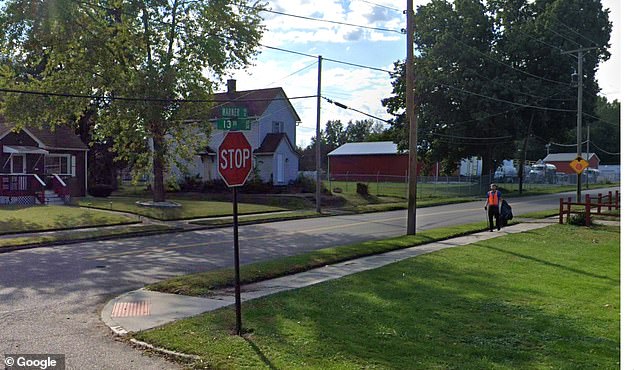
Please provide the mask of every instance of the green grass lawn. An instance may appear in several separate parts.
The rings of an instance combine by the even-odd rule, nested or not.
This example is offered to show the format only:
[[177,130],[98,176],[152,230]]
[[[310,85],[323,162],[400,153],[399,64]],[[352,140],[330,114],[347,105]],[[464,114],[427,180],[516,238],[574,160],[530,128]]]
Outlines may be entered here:
[[[487,229],[485,222],[422,231],[416,235],[396,237],[380,241],[363,242],[349,245],[322,249],[298,255],[280,258],[241,266],[241,282],[245,284],[256,282],[309,270],[315,268],[356,258],[443,240],[450,238],[474,233]],[[234,279],[234,268],[226,268],[167,279],[148,286],[147,289],[169,293],[197,296],[206,296],[214,289],[232,286]]]
[[243,303],[243,324],[248,333],[242,337],[231,335],[235,319],[232,307],[177,322],[158,329],[135,334],[136,338],[167,348],[201,356],[204,365],[213,368],[346,369],[369,368],[422,369],[619,369],[619,304],[619,229],[608,227],[583,228],[566,225],[554,225],[547,228],[506,236],[416,257],[378,269],[302,289]]
[[[227,216],[233,214],[231,202],[219,201],[212,201],[185,199],[174,199],[172,200],[182,205],[180,208],[154,208],[137,206],[136,202],[140,200],[148,200],[143,198],[127,197],[110,197],[106,198],[84,198],[76,200],[77,205],[84,207],[88,207],[100,209],[114,210],[136,214],[160,220],[166,220],[189,219],[210,217]],[[239,214],[248,214],[281,211],[286,209],[279,207],[239,202],[238,207]]]
[[21,232],[28,232],[63,229],[80,227],[103,226],[137,222],[137,220],[123,215],[119,215],[101,211],[82,208],[78,207],[60,206],[26,206],[4,205],[0,207],[0,235]]
[[146,235],[150,233],[166,232],[172,228],[164,225],[136,225],[134,226],[124,226],[120,228],[110,229],[84,230],[69,232],[60,231],[53,234],[24,237],[0,238],[0,251],[7,248],[18,247],[28,245],[50,245],[51,243],[66,242],[81,240],[103,239],[107,238],[140,235]]

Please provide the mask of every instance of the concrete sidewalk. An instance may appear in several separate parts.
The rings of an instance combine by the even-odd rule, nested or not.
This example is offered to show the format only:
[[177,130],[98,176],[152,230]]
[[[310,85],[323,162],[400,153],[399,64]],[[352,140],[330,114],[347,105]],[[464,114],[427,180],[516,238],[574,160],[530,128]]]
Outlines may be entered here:
[[[115,298],[106,304],[101,313],[102,320],[116,335],[125,335],[130,332],[135,332],[154,328],[174,321],[235,304],[233,288],[213,292],[212,298],[202,298],[155,292],[141,289],[126,293]],[[448,248],[466,245],[509,234],[519,233],[542,228],[558,221],[550,219],[537,222],[524,222],[504,228],[500,231],[478,233],[446,240],[347,261],[296,274],[242,286],[241,295],[242,302],[281,292],[304,287],[363,271],[374,269],[409,258]]]

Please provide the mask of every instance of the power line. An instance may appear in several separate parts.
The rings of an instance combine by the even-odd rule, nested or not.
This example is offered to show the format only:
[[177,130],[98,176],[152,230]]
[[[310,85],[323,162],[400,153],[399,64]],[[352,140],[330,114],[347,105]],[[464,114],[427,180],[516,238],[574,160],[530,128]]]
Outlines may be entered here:
[[341,103],[334,101],[331,99],[322,96],[323,99],[330,103],[335,105],[340,108],[354,111],[364,115],[383,122],[388,123],[393,123],[389,121],[378,117],[373,115],[359,110]]
[[[328,58],[322,57],[322,61],[323,60],[346,65],[372,70],[389,73],[392,73],[392,71],[387,70],[375,67],[358,64],[339,60]],[[316,59],[319,58],[318,56],[281,48],[277,47],[267,46],[269,45],[260,44],[260,46],[269,49],[290,53],[303,56],[314,58]]]
[[[458,125],[472,122],[481,121],[498,116],[504,115],[524,108],[525,107],[519,106],[514,108],[513,108],[497,113],[490,114],[482,117],[479,117],[469,120],[462,121],[454,123],[454,125]],[[565,90],[561,90],[548,97],[541,97],[541,98],[534,101],[534,103],[536,103],[540,101],[550,99],[564,91]]]
[[100,95],[87,95],[64,93],[60,93],[37,91],[32,91],[12,89],[0,88],[0,92],[40,96],[87,99],[111,101],[124,101],[135,102],[133,101],[164,103],[227,103],[239,101],[244,102],[272,101],[279,100],[290,100],[314,98],[317,96],[315,95],[310,95],[280,98],[266,99],[242,99],[238,98],[234,99],[170,99],[142,97],[119,97],[114,95],[110,96]]
[[402,9],[398,9],[383,5],[375,3],[370,1],[364,0],[357,0],[359,1],[379,7],[391,10],[397,12],[402,13],[403,11]]
[[353,27],[372,30],[380,31],[385,32],[389,32],[402,34],[405,33],[401,30],[390,29],[378,27],[365,26],[343,22],[323,19],[316,18],[285,13],[271,10],[267,9],[262,10],[262,11],[274,14],[280,15],[302,19],[307,20],[322,22]]
[[480,54],[486,58],[491,60],[506,67],[528,76],[536,78],[545,81],[557,84],[562,85],[568,86],[570,84],[559,81],[553,80],[540,76],[521,70],[511,65],[505,63],[493,58],[487,54],[467,44],[451,35],[449,35],[450,38],[463,45],[475,51]]
[[619,123],[607,121],[598,117],[592,115],[588,113],[583,113],[583,115],[594,119],[601,122],[606,123],[611,125],[620,126],[620,124]]
[[465,136],[449,135],[437,133],[429,133],[432,135],[450,138],[460,139],[471,140],[496,140],[509,139],[514,137],[510,135],[497,137],[475,137]]
[[621,153],[615,153],[609,152],[605,150],[604,150],[597,145],[593,142],[591,141],[590,143],[596,148],[600,151],[606,154],[611,155],[621,155]]
[[575,110],[555,108],[537,106],[519,103],[514,102],[502,99],[490,97],[485,95],[473,92],[460,88],[455,87],[450,85],[442,84],[440,85],[465,93],[481,97],[487,99],[495,101],[513,105],[526,108],[532,108],[542,110],[550,111],[569,112],[575,112]]

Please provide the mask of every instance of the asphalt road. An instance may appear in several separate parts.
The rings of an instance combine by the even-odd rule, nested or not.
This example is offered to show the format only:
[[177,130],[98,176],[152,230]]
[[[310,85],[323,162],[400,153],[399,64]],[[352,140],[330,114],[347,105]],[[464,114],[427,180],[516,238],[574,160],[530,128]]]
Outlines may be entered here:
[[[0,254],[0,355],[18,353],[48,353],[66,355],[66,369],[171,369],[180,367],[157,356],[145,354],[114,338],[99,320],[99,314],[104,304],[112,297],[168,277],[233,265],[233,234],[230,228],[103,241],[33,249]],[[406,211],[330,217],[246,226],[240,227],[240,242],[241,260],[244,264],[331,246],[401,235],[406,232]],[[417,229],[421,230],[485,220],[484,200],[476,202],[417,209]],[[560,194],[509,200],[515,214],[558,208]],[[605,188],[590,193],[607,192]]]

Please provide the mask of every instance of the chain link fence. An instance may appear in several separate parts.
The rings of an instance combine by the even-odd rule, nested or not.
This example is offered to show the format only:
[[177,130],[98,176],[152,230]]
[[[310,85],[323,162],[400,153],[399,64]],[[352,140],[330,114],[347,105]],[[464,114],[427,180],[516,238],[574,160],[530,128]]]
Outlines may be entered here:
[[[503,192],[517,191],[519,187],[518,179],[508,179],[501,181],[496,181],[495,176],[418,176],[417,181],[417,198],[422,199],[432,197],[483,197],[489,189],[490,184],[495,182]],[[357,174],[347,173],[345,174],[331,174],[324,179],[325,185],[333,192],[339,192],[352,193],[356,192],[356,183],[367,184],[370,195],[399,197],[406,198],[408,191],[408,176],[396,176]],[[576,185],[577,181],[577,174],[559,174],[551,179],[527,179],[522,185],[525,191],[547,187],[556,187]],[[582,184],[593,184],[603,181],[600,177],[594,176],[591,172],[590,176],[582,175]]]

